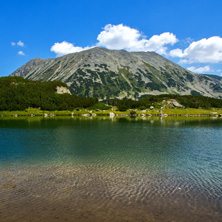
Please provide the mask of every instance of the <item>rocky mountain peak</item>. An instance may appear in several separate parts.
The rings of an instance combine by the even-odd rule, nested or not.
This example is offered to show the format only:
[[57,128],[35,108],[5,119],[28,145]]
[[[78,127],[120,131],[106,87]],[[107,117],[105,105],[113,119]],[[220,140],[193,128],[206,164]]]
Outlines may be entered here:
[[52,81],[57,80],[65,82],[70,88],[71,92],[77,95],[86,97],[90,96],[105,99],[115,97],[121,98],[126,97],[135,99],[145,95],[153,95],[165,93],[187,95],[203,95],[218,98],[222,98],[222,92],[221,77],[206,75],[198,75],[191,72],[174,63],[154,52],[129,52],[125,50],[111,50],[103,48],[94,47],[94,48],[52,59],[43,59],[37,58],[32,60],[11,74],[13,76],[21,76],[30,79],[44,81]]

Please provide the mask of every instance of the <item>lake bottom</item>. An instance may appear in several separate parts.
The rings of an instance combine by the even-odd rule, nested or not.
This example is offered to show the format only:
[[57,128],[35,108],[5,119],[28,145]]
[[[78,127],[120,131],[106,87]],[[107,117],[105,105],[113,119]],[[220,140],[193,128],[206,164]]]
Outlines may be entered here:
[[90,164],[65,164],[19,165],[2,166],[0,177],[0,221],[9,222],[14,221],[18,222],[52,221],[144,221],[153,222],[157,221],[172,222],[170,221],[190,222],[195,221],[208,222],[212,221],[217,222],[222,221],[221,214],[221,209],[222,201],[217,192],[208,194],[212,191],[202,189],[191,182],[181,180],[176,176],[163,174],[146,170],[135,169],[124,167],[119,168],[114,165],[107,166]]

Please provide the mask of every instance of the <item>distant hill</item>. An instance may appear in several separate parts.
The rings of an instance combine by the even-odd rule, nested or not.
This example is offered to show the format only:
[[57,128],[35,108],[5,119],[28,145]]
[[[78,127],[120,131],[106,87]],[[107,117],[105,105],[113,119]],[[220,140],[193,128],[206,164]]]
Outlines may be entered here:
[[98,101],[97,99],[89,98],[80,98],[74,95],[71,95],[69,90],[66,84],[61,82],[56,81],[48,82],[43,82],[28,80],[21,77],[2,77],[0,80],[0,110],[6,110],[10,111],[15,110],[24,110],[30,107],[34,108],[38,108],[44,110],[72,110],[76,107],[89,107],[95,105]]
[[71,93],[85,97],[94,97],[102,99],[115,98],[113,97],[122,98],[126,97],[135,99],[145,95],[171,94],[188,95],[200,95],[217,98],[222,98],[222,77],[211,75],[197,75],[184,68],[153,52],[128,52],[124,50],[110,50],[102,48],[93,48],[77,53],[69,54],[64,56],[52,59],[43,59],[37,58],[32,60],[11,74],[11,76],[21,76],[27,79],[43,81],[61,81],[65,83],[69,86]]
[[177,108],[182,109],[188,108],[201,109],[222,108],[222,100],[214,98],[201,96],[191,95],[182,95],[184,96],[179,95],[161,94],[162,95],[148,96],[140,99],[135,101],[136,100],[126,99],[121,100],[115,99],[111,99],[108,101],[109,105],[116,106],[117,106],[120,111],[124,111],[130,109],[138,109],[142,110],[146,109],[150,109],[150,107],[154,107],[158,109],[162,108],[165,112],[165,109],[173,109]]

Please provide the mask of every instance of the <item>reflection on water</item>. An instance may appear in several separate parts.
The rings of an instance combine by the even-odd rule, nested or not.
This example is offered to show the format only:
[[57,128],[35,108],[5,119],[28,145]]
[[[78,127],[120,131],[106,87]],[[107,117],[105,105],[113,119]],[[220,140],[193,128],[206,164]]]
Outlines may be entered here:
[[0,203],[0,221],[118,221],[221,221],[222,203],[222,173],[221,169],[222,161],[222,147],[221,143],[222,127],[222,119],[196,118],[168,118],[163,119],[153,118],[118,118],[111,120],[107,119],[61,118],[45,119],[39,118],[19,119],[0,119],[0,195],[2,199]]

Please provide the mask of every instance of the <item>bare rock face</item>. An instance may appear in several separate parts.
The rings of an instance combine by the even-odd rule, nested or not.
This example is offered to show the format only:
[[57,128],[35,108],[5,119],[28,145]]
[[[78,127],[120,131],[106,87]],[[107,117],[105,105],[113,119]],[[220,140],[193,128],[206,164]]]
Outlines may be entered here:
[[222,98],[222,77],[211,75],[198,75],[191,72],[170,61],[154,52],[128,52],[124,50],[110,50],[98,47],[76,53],[69,54],[64,56],[52,59],[42,59],[38,58],[32,60],[11,74],[13,76],[21,76],[28,79],[43,81],[53,81],[57,80],[65,83],[69,86],[71,93],[85,97],[94,97],[102,99],[113,98],[115,97],[120,98],[126,97],[134,99],[146,95],[170,94],[191,95],[200,95],[218,98]]
[[176,99],[171,99],[167,101],[167,106],[170,107],[183,108],[185,107],[179,103],[178,102]]
[[65,94],[66,93],[71,94],[70,90],[68,88],[60,86],[57,86],[56,89],[56,93],[59,94]]

